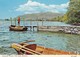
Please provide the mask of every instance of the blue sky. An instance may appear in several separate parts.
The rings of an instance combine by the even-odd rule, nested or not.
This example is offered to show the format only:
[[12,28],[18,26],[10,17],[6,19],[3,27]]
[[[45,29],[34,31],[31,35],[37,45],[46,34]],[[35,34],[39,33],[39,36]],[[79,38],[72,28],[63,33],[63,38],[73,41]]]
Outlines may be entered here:
[[69,2],[69,0],[0,0],[0,19],[8,18],[11,17],[15,17],[19,15],[28,14],[33,13],[46,12],[50,12],[61,13],[61,12],[65,13],[67,11],[66,7],[67,9]]

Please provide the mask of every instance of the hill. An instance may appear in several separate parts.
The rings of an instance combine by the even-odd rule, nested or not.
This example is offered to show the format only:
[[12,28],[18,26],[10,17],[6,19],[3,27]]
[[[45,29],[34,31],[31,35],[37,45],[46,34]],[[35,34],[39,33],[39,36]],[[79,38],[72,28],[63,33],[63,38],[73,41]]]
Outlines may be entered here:
[[46,12],[44,13],[38,13],[28,14],[20,15],[20,17],[23,21],[23,19],[28,20],[33,20],[33,21],[37,20],[41,21],[42,20],[46,20],[51,21],[49,20],[56,18],[54,17],[63,16],[63,14],[59,13]]

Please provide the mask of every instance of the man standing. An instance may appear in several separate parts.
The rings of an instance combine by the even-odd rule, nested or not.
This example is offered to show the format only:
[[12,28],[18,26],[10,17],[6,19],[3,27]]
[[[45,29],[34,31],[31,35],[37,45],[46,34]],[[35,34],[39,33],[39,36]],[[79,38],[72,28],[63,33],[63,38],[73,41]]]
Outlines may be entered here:
[[20,26],[20,17],[18,17],[18,26]]

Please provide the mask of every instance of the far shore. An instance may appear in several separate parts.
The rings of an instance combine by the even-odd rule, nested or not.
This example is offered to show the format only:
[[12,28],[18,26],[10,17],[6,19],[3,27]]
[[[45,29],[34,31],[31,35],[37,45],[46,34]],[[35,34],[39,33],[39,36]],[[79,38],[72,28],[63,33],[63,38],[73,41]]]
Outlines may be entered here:
[[[43,21],[55,22],[60,22],[62,21],[58,21],[54,20],[55,21],[51,20],[20,20],[23,21],[40,21],[45,22]],[[74,24],[69,24],[75,26],[80,26],[80,23],[72,23]],[[1,19],[0,21],[11,21],[11,20],[3,20]],[[16,21],[17,23],[17,20],[13,20],[12,21]],[[68,24],[68,23],[67,22],[67,24]]]

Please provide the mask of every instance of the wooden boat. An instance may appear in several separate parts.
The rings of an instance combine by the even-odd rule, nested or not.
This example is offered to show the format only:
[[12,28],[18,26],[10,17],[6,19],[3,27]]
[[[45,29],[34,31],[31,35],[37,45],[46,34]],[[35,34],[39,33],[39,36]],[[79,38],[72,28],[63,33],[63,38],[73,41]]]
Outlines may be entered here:
[[37,46],[36,44],[32,44],[22,43],[19,44],[15,43],[10,46],[16,50],[18,54],[23,55],[23,54],[30,55],[76,55],[76,53],[70,52],[66,52],[61,50],[57,50],[49,48],[45,48],[41,46]]
[[11,25],[9,28],[10,31],[27,31],[27,27],[23,26],[19,26]]

